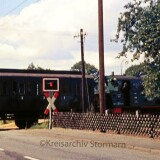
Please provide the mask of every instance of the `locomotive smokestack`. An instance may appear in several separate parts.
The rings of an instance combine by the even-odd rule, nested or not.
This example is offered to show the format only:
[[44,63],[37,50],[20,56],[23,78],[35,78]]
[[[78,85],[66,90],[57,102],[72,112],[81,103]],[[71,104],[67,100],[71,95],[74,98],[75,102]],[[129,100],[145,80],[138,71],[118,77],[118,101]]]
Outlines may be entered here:
[[111,72],[111,76],[114,76],[114,72]]

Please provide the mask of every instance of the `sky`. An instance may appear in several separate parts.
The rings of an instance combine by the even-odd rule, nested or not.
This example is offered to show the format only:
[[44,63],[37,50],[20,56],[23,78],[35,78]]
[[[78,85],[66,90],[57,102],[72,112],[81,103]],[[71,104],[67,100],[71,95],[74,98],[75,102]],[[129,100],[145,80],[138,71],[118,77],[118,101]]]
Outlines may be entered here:
[[[86,62],[91,64],[98,68],[99,68],[98,38],[98,0],[0,0],[0,68],[11,68],[26,69],[31,62],[43,68],[58,70],[69,70],[77,62],[81,61],[80,38],[74,38],[74,36],[79,34],[81,28],[86,34],[84,44],[84,58]],[[109,41],[115,37],[117,28],[118,18],[120,16],[120,12],[124,12],[124,5],[133,0],[103,0],[104,38],[104,52],[105,74],[111,74],[111,72],[115,72],[115,74],[120,74],[122,67],[124,73],[125,69],[134,64],[128,58],[126,59],[123,57],[119,59],[115,58],[122,49],[122,44],[119,44]],[[128,60],[128,64],[124,63]]]

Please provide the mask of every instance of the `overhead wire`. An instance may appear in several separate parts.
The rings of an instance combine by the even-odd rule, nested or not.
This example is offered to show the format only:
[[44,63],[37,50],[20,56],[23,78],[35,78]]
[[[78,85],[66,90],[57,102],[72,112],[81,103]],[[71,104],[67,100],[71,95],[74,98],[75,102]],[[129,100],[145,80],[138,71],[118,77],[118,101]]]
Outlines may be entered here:
[[22,5],[28,1],[29,0],[23,0],[22,2],[15,7],[4,14],[4,16],[5,16],[11,13],[21,6]]
[[[55,36],[70,36],[73,34],[69,33],[56,33],[53,31],[38,30],[37,31],[31,30],[24,30],[27,32],[31,32],[29,33],[36,32],[51,32],[49,33]],[[14,11],[28,1],[29,0],[23,0],[23,1],[13,8],[4,14],[4,16],[8,15]],[[98,36],[97,35],[92,33],[92,34],[89,35],[93,38]],[[3,28],[2,28],[0,30],[6,30],[7,31],[6,27],[5,29]],[[18,29],[12,29],[10,30],[15,30],[18,31]],[[11,29],[7,29],[9,30]]]

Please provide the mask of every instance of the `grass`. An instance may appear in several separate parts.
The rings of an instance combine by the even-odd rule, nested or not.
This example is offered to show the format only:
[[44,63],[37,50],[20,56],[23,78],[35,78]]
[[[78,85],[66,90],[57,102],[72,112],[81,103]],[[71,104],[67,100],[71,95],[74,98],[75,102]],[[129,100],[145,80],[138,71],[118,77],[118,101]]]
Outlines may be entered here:
[[[40,118],[39,122],[32,126],[31,127],[30,129],[48,129],[48,120],[45,120],[45,121],[41,119]],[[5,121],[7,122],[5,125],[3,121],[4,120],[0,120],[0,126],[3,127],[1,126],[6,126],[6,124],[8,125],[13,123],[13,125],[15,125],[13,120],[9,120]]]
[[3,120],[0,120],[0,125],[2,125],[9,124],[15,122],[12,120],[6,120],[6,122],[5,124]]

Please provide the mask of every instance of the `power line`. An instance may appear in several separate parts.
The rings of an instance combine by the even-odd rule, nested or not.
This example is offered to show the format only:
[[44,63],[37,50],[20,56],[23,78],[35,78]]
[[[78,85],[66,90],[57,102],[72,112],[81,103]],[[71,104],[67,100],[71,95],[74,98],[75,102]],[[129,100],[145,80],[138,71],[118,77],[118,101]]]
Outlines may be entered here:
[[42,30],[36,29],[38,30],[26,29],[21,28],[23,29],[18,29],[12,28],[14,29],[10,28],[8,29],[4,28],[0,28],[0,31],[9,32],[15,32],[13,33],[18,32],[16,33],[20,32],[18,33],[24,33],[22,32],[30,34],[39,33],[48,35],[53,36],[59,36],[68,37],[72,37],[73,33],[67,32],[59,32],[48,30]]
[[22,2],[12,9],[3,15],[5,16],[11,13],[21,6],[22,5],[28,1],[29,0],[23,0]]

